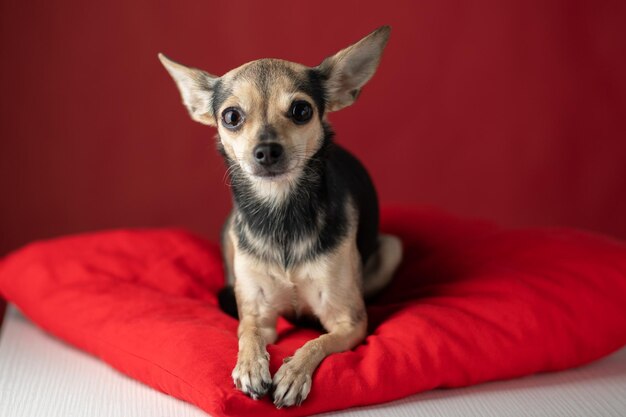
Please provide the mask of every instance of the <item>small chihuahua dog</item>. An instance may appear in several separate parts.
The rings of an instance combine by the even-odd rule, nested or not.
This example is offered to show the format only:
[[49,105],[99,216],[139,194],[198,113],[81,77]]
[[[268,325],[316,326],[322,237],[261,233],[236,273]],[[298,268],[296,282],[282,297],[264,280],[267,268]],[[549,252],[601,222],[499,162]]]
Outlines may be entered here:
[[[260,59],[237,68],[220,77],[176,63],[159,53],[159,58],[176,83],[192,119],[204,124],[216,126],[218,147],[227,164],[235,207],[225,223],[222,241],[227,277],[233,287],[239,319],[239,353],[232,377],[237,388],[256,400],[271,391],[275,407],[300,405],[310,392],[313,372],[327,355],[352,349],[366,337],[367,321],[364,299],[375,294],[389,282],[402,257],[401,241],[394,236],[379,234],[377,196],[369,175],[357,159],[333,141],[333,134],[326,119],[327,113],[352,105],[367,81],[374,75],[390,33],[390,27],[383,26],[353,45],[327,58],[316,68],[276,59]],[[306,343],[284,362],[272,379],[266,347],[277,339],[275,327],[279,315],[295,318],[303,316],[314,316],[328,333]]]

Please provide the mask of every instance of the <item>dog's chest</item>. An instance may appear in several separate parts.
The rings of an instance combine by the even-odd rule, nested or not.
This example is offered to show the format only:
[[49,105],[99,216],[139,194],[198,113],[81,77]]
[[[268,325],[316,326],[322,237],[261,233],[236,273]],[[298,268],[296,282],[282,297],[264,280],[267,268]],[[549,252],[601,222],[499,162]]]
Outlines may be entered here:
[[270,298],[281,314],[299,317],[315,315],[315,313],[323,310],[329,291],[329,286],[328,277],[325,272],[322,264],[315,262],[304,264],[296,268],[286,270],[279,268],[272,268],[269,272],[271,279],[265,286],[264,290],[270,293]]

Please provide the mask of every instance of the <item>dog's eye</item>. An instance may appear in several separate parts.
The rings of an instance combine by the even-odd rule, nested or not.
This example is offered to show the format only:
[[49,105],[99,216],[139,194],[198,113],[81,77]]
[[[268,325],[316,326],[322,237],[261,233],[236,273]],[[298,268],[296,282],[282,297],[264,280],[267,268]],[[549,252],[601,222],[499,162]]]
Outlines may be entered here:
[[236,108],[231,107],[224,110],[222,114],[222,121],[224,126],[229,129],[235,129],[243,123],[244,117],[241,111]]
[[296,124],[304,124],[308,122],[311,118],[313,114],[313,110],[311,106],[308,102],[304,101],[295,101],[292,105],[290,112],[291,117]]

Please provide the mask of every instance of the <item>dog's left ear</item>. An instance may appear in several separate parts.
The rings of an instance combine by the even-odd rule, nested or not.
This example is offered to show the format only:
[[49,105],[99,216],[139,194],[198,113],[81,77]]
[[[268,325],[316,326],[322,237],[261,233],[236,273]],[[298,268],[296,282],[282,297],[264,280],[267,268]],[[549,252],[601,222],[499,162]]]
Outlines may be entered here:
[[335,111],[350,105],[355,101],[361,89],[374,74],[377,68],[391,31],[391,26],[382,26],[356,43],[325,59],[317,68],[322,74],[325,79],[325,85],[327,96],[327,111]]
[[216,82],[219,78],[204,71],[197,69],[184,66],[171,60],[159,52],[158,57],[163,65],[174,80],[179,90],[184,103],[192,119],[204,124],[216,126],[216,121],[213,112],[213,90]]

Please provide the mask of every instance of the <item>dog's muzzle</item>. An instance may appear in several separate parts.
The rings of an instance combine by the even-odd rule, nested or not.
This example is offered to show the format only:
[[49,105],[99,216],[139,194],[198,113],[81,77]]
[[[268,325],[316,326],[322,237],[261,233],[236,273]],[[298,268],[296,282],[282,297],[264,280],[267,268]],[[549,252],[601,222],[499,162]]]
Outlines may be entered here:
[[284,149],[282,145],[278,143],[263,143],[256,146],[253,150],[253,159],[256,165],[255,175],[262,177],[271,177],[280,175],[284,173],[286,166],[286,159]]

